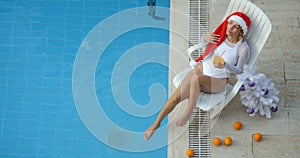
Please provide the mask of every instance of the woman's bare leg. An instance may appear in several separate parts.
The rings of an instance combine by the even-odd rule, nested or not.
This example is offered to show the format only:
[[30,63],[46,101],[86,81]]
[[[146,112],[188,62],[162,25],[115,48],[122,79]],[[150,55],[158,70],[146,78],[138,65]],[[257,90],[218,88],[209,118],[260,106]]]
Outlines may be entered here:
[[199,94],[201,90],[199,86],[201,85],[198,83],[198,79],[197,75],[193,75],[190,82],[191,83],[190,86],[189,93],[190,91],[189,100],[189,101],[186,109],[184,113],[179,119],[176,123],[177,126],[182,127],[184,125],[185,125],[189,118],[192,114],[194,107],[199,96]]
[[201,92],[200,86],[202,86],[198,83],[200,83],[198,80],[199,77],[203,76],[202,66],[200,63],[200,65],[196,67],[194,72],[192,76],[191,74],[190,81],[189,94],[189,100],[187,108],[184,114],[176,121],[176,125],[181,127],[182,126],[187,122],[193,111],[194,105],[195,105],[197,100],[199,96],[200,90]]
[[173,95],[169,98],[163,107],[158,116],[154,122],[152,126],[151,126],[145,131],[144,135],[144,139],[147,140],[152,136],[155,131],[160,125],[160,124],[165,117],[175,108],[177,104],[181,102],[183,100],[188,98],[189,96],[190,79],[194,74],[194,72],[192,70],[185,78],[180,85],[176,90]]
[[194,107],[199,96],[200,91],[211,92],[218,92],[222,90],[225,86],[227,82],[227,79],[221,79],[213,78],[208,76],[202,75],[198,76],[196,75],[194,76],[193,76],[191,80],[189,100],[188,105],[185,112],[181,117],[176,123],[176,125],[181,127],[182,126],[186,124],[192,114]]

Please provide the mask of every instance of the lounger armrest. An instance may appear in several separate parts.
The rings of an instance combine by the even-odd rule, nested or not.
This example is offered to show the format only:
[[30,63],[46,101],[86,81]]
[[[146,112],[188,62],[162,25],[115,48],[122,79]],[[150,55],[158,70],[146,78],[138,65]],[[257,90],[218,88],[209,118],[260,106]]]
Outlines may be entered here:
[[238,94],[240,88],[242,85],[244,81],[242,80],[238,80],[233,87],[230,92],[226,95],[225,104],[226,106],[232,99],[233,98],[237,95],[237,92]]
[[193,52],[201,48],[203,49],[203,45],[201,42],[188,48],[187,51],[188,55],[190,59],[193,59],[191,55],[192,55]]

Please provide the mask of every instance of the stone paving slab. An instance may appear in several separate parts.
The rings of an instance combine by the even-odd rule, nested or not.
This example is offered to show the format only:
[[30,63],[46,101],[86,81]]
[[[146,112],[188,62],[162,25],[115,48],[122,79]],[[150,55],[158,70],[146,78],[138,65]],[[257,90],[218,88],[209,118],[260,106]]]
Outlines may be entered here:
[[[300,108],[290,108],[289,111],[289,131],[291,136],[300,136],[300,120],[299,122],[300,118]],[[300,142],[298,142],[298,145],[300,145]]]
[[[281,28],[279,31],[280,36],[279,39],[281,41],[281,45],[282,51],[284,55],[284,61],[300,61],[300,44],[299,46],[300,40],[300,28],[297,28],[293,27],[291,28],[285,29]],[[298,16],[300,14],[299,12]],[[296,18],[296,17],[297,16],[293,17]]]
[[252,143],[251,145],[252,140],[251,135],[236,131],[235,134],[223,132],[221,133],[213,133],[211,136],[212,140],[215,137],[219,137],[223,141],[226,136],[230,136],[232,139],[232,144],[231,146],[227,146],[223,144],[220,146],[211,145],[211,158],[227,158],[231,157],[242,158],[251,158],[253,157],[252,152]]
[[288,80],[300,80],[300,62],[285,61],[284,67],[285,69],[285,78]]
[[222,112],[220,117],[212,131],[214,133],[230,132],[234,134],[235,130],[233,129],[233,125],[235,121],[241,121],[243,124],[243,130],[242,130],[238,132],[242,132],[250,134],[254,133],[259,132],[270,135],[289,135],[289,121],[288,110],[284,109],[282,109],[275,113],[272,113],[272,118],[268,120],[265,116],[261,116],[258,112],[255,116],[251,117],[246,111],[246,110],[241,111],[237,110],[230,110],[224,109]]
[[300,108],[300,91],[299,84],[300,86],[300,81],[287,81],[286,84],[286,107],[291,107]]
[[256,158],[276,158],[295,158],[299,157],[300,153],[300,137],[286,136],[267,136],[263,135],[263,137],[262,141],[258,142],[257,142],[253,140],[253,157]]
[[284,54],[282,48],[279,46],[281,45],[280,36],[279,32],[273,29],[268,40],[259,55],[256,62],[257,69],[256,70],[257,73],[264,73],[267,77],[268,79],[272,79],[272,81],[278,81],[276,82],[284,81],[284,62],[282,59],[284,58]]

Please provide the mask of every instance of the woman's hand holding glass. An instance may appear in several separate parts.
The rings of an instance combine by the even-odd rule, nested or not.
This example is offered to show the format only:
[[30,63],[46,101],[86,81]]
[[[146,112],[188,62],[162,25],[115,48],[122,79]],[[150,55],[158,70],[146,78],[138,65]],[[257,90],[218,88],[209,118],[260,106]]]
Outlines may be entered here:
[[214,66],[217,68],[223,69],[225,66],[225,62],[222,56],[218,55],[215,55],[213,61]]

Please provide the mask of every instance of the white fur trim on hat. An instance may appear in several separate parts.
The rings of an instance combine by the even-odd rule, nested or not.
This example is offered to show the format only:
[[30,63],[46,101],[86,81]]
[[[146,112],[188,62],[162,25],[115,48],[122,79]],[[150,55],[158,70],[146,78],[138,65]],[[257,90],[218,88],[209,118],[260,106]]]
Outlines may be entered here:
[[244,18],[239,17],[241,16],[234,15],[232,16],[228,19],[228,22],[232,20],[236,21],[241,27],[243,31],[244,35],[245,35],[247,31],[247,27],[246,22],[242,19]]

